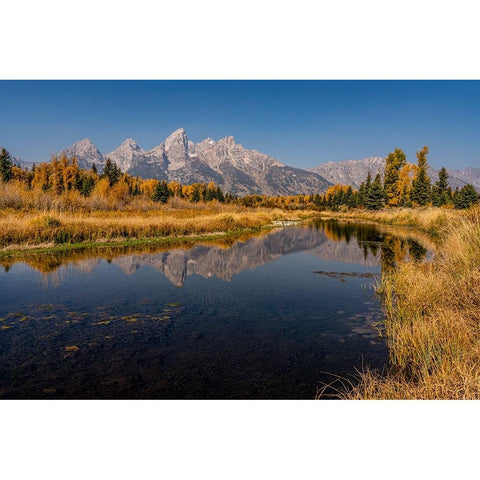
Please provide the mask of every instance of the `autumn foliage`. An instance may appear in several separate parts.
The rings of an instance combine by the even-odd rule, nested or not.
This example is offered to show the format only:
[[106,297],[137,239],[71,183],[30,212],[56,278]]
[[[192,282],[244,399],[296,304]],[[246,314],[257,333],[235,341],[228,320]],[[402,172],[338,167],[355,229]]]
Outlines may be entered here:
[[145,179],[124,173],[112,162],[108,159],[102,172],[98,173],[95,168],[88,170],[79,168],[76,157],[69,159],[64,155],[52,158],[51,162],[35,165],[30,171],[11,164],[9,155],[6,151],[2,158],[2,177],[0,181],[0,207],[7,208],[35,209],[65,211],[120,210],[127,208],[146,210],[155,208],[156,203],[165,203],[171,198],[181,199],[192,203],[213,201],[224,202],[225,198],[222,189],[212,182],[207,184],[197,183],[190,185],[182,185],[177,182],[169,182],[152,179]]
[[183,185],[175,181],[145,179],[122,172],[113,161],[107,160],[102,172],[98,172],[94,165],[90,170],[80,169],[76,158],[54,157],[47,163],[42,163],[28,170],[13,165],[10,155],[4,149],[0,153],[0,208],[55,210],[64,212],[106,210],[149,210],[158,208],[163,204],[181,201],[192,203],[216,202],[247,207],[279,208],[283,210],[331,210],[335,211],[355,209],[378,210],[385,208],[428,206],[443,206],[453,208],[468,208],[479,201],[474,187],[470,185],[454,190],[448,185],[448,174],[445,168],[440,171],[439,179],[433,186],[428,174],[427,147],[423,147],[417,154],[417,164],[408,163],[405,153],[399,147],[387,156],[384,171],[373,178],[370,172],[357,190],[349,185],[332,185],[325,193],[315,192],[305,195],[285,195],[277,196],[253,194],[240,197],[224,191],[213,182]]

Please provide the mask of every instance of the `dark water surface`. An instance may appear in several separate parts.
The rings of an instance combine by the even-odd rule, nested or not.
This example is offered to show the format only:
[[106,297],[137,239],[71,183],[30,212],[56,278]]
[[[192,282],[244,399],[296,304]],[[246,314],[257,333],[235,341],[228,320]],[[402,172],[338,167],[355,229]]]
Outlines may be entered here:
[[209,399],[224,398],[313,399],[318,388],[334,379],[330,374],[346,377],[367,366],[381,371],[387,360],[386,346],[372,325],[382,319],[381,307],[372,287],[373,279],[402,255],[421,258],[426,252],[416,241],[384,232],[373,226],[318,222],[305,226],[284,228],[237,241],[230,245],[212,243],[163,249],[114,249],[64,253],[60,255],[30,254],[19,260],[2,259],[0,278],[0,398],[140,398]]

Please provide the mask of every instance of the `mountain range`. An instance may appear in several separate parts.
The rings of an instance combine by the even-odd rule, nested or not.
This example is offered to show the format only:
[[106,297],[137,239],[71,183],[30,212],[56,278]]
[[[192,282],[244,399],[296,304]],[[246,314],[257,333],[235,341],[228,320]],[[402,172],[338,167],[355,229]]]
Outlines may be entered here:
[[[129,138],[124,141],[114,150],[106,154],[101,153],[92,141],[87,138],[79,141],[61,151],[60,155],[64,153],[69,157],[77,156],[79,167],[89,169],[95,164],[100,172],[108,157],[124,171],[135,176],[178,182],[183,184],[216,182],[223,191],[239,195],[253,194],[282,195],[308,194],[325,192],[330,185],[340,183],[358,188],[369,172],[374,176],[384,171],[385,157],[370,157],[360,160],[349,160],[337,162],[328,162],[306,170],[285,165],[269,155],[245,148],[230,135],[217,141],[208,138],[198,143],[189,140],[184,129],[180,127],[158,145],[150,150],[145,150],[134,140]],[[480,190],[480,168],[470,168],[463,170],[448,169],[450,185],[454,188],[470,183]],[[14,163],[25,168],[32,164],[13,156]],[[430,175],[433,182],[438,179],[438,171],[430,167]]]
[[76,155],[80,168],[91,168],[94,163],[100,170],[108,157],[124,171],[132,175],[189,184],[197,182],[207,183],[212,181],[221,187],[223,191],[239,195],[252,194],[281,195],[291,195],[301,193],[313,193],[325,191],[331,183],[316,173],[284,165],[274,158],[254,150],[249,150],[236,142],[231,135],[216,141],[208,138],[197,144],[189,140],[184,129],[180,128],[151,150],[145,150],[132,139],[127,139],[115,150],[103,155],[89,139],[81,140],[61,152],[70,157]]

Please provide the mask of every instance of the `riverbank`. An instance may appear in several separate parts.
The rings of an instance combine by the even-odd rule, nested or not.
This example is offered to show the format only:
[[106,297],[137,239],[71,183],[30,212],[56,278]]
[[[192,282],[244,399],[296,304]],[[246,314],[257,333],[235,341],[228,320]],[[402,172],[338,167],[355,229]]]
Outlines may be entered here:
[[[480,208],[460,212],[451,211],[437,212],[427,210],[412,212],[409,222],[436,235],[440,244],[432,262],[407,262],[388,272],[384,272],[379,291],[383,296],[386,313],[384,328],[389,350],[390,366],[385,375],[379,375],[367,370],[362,373],[358,384],[345,394],[342,398],[356,399],[480,399]],[[388,222],[396,222],[405,217],[406,212],[381,212],[371,215],[366,214],[362,217],[369,220]]]
[[434,237],[441,237],[443,234],[443,229],[452,222],[464,218],[467,214],[465,210],[457,210],[434,207],[425,207],[421,208],[403,208],[387,209],[375,211],[362,209],[356,209],[343,212],[323,211],[318,213],[319,218],[330,218],[346,220],[353,220],[357,222],[368,222],[379,223],[388,225],[414,227]]
[[150,212],[124,212],[112,211],[85,213],[68,213],[34,211],[22,212],[14,210],[0,212],[0,256],[10,255],[16,252],[34,250],[38,252],[60,251],[69,248],[78,248],[104,244],[109,246],[168,242],[201,240],[213,237],[217,238],[255,231],[263,228],[280,226],[290,222],[296,222],[312,216],[312,212],[286,212],[279,209],[252,209],[224,206],[220,209],[211,206],[202,208],[188,209],[171,209],[167,208]]

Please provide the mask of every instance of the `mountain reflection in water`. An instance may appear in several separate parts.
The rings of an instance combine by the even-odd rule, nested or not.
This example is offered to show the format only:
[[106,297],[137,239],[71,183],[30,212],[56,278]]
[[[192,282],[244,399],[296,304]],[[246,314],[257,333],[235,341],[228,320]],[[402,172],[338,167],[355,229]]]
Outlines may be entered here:
[[46,254],[28,253],[22,256],[3,257],[0,261],[4,268],[0,275],[0,398],[313,398],[320,387],[337,376],[349,377],[365,366],[381,371],[387,360],[386,346],[373,326],[383,316],[380,304],[372,289],[372,277],[406,259],[420,260],[427,255],[421,239],[411,231],[332,221],[273,230],[246,237],[172,246],[147,245],[140,247],[95,248]]
[[[121,249],[107,249],[107,253],[94,249],[76,252],[62,252],[62,254],[28,254],[19,260],[44,273],[58,272],[52,279],[56,285],[60,284],[64,273],[62,269],[75,269],[89,274],[104,258],[111,264],[119,266],[126,275],[135,274],[141,267],[151,266],[166,276],[174,286],[183,287],[187,277],[195,274],[207,278],[215,277],[228,282],[238,273],[270,263],[285,255],[303,251],[308,252],[325,260],[368,266],[393,266],[398,261],[409,257],[419,260],[425,257],[427,250],[416,241],[410,238],[405,239],[398,236],[386,233],[372,225],[350,224],[332,220],[312,222],[304,227],[278,229],[262,235],[236,241],[231,245],[220,245],[198,244],[188,247],[173,248],[165,251],[155,252],[155,246],[151,246],[147,252],[131,253],[122,253]],[[12,265],[7,259],[4,265],[7,271]]]

